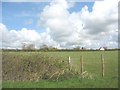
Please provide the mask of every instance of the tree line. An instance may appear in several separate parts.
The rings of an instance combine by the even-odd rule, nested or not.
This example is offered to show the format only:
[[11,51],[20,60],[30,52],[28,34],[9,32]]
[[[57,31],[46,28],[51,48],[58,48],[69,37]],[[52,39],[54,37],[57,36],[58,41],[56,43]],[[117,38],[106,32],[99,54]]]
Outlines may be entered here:
[[[46,45],[46,44],[41,45],[40,48],[38,48],[36,49],[34,44],[25,44],[25,42],[22,46],[22,49],[3,49],[1,50],[8,51],[99,51],[99,49],[87,49],[84,47],[77,46],[71,49],[66,49],[68,48],[64,49],[59,49],[55,47]],[[115,48],[117,49],[109,49],[105,48],[105,51],[118,50],[120,49]]]

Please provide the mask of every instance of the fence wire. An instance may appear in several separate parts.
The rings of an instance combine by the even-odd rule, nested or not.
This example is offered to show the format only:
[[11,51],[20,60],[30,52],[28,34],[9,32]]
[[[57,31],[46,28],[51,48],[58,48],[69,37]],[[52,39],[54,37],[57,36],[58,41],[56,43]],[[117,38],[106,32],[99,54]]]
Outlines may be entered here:
[[76,70],[80,72],[82,70],[80,69],[83,68],[83,71],[88,71],[86,72],[94,73],[94,74],[102,76],[102,77],[107,74],[108,75],[113,73],[117,73],[119,71],[117,70],[119,69],[115,68],[114,71],[109,71],[109,69],[113,67],[114,67],[118,67],[113,65],[116,65],[118,63],[115,59],[112,61],[108,59],[111,59],[106,56],[105,57],[101,55],[97,57],[97,58],[93,56],[91,57],[92,56],[88,57],[85,57],[84,55],[83,59],[82,64],[83,62],[83,67],[82,67],[81,66],[81,57],[77,58],[79,57],[71,57],[70,59],[71,61],[70,65],[71,63],[71,68]]

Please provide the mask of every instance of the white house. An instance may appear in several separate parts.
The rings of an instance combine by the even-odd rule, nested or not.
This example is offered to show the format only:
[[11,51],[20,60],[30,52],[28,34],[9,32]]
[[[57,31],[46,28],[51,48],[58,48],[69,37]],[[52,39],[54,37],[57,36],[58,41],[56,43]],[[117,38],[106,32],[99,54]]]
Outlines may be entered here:
[[104,47],[100,47],[99,50],[104,51],[106,49]]

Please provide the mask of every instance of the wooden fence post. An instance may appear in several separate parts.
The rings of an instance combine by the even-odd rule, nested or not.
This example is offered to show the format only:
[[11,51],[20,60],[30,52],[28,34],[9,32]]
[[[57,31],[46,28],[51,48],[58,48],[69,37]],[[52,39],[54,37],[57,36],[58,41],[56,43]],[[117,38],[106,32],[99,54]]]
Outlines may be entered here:
[[101,54],[101,58],[102,64],[102,77],[104,77],[104,67],[105,69],[104,64],[104,59],[103,54]]
[[81,56],[81,75],[83,72],[83,56]]
[[71,59],[69,55],[68,60],[68,64],[69,70],[71,70],[70,63],[71,63]]

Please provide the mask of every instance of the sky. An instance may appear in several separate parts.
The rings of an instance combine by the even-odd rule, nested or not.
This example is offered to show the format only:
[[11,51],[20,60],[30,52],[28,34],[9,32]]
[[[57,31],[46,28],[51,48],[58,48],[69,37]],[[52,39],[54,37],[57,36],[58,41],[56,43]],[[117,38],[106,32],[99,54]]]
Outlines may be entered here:
[[32,2],[25,0],[22,1],[18,0],[17,1],[13,0],[3,0],[2,3],[2,22],[0,22],[0,33],[1,37],[0,37],[2,41],[0,45],[0,48],[21,48],[24,43],[30,44],[34,44],[36,48],[39,48],[44,44],[58,48],[74,48],[78,46],[88,48],[96,48],[103,47],[114,48],[118,48],[118,0],[110,0],[86,2],[80,1],[82,2],[71,2],[67,0],[50,0],[50,2],[46,2],[40,1]]

